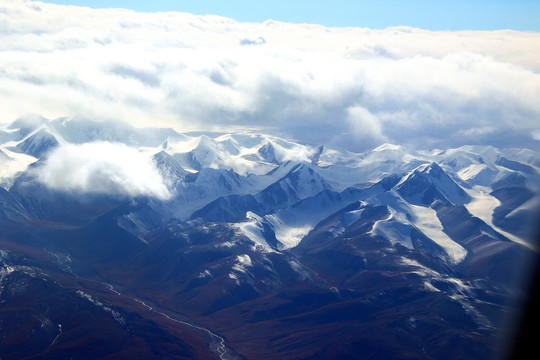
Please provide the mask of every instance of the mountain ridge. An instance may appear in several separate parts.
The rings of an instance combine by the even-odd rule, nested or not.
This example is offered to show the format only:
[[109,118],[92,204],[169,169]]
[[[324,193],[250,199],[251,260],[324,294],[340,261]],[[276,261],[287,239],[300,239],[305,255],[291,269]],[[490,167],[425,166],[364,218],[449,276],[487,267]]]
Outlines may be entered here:
[[[82,331],[59,311],[75,303],[104,320],[111,336],[124,339],[129,348],[155,358],[151,349],[165,341],[169,358],[196,356],[226,359],[259,356],[320,359],[357,356],[398,358],[407,353],[413,358],[498,357],[505,354],[499,344],[512,335],[504,328],[509,315],[519,315],[525,266],[537,255],[533,220],[539,205],[540,154],[531,150],[471,146],[442,150],[413,150],[387,143],[363,154],[322,146],[308,146],[269,135],[248,133],[195,137],[167,129],[137,129],[125,124],[113,125],[78,118],[50,120],[36,116],[18,119],[6,129],[0,148],[1,156],[0,223],[7,228],[0,237],[0,313],[5,320],[18,315],[8,311],[20,297],[9,295],[12,288],[32,303],[45,287],[56,300],[45,307],[23,316],[26,326],[20,336],[27,336],[40,324],[47,324],[39,334],[49,346],[37,345],[33,356],[58,357],[67,347],[82,354],[91,342],[77,346],[66,339]],[[93,166],[77,163],[78,172],[97,171],[118,186],[129,187],[133,175],[149,182],[159,181],[170,191],[170,198],[135,192],[112,193],[100,188],[51,188],[40,177],[43,169],[56,171],[51,162],[63,160],[65,145],[77,147],[114,141],[129,149],[121,163],[97,161],[93,153],[82,155]],[[150,164],[158,176],[148,178],[125,164]],[[0,337],[1,344],[22,344],[11,326]],[[1,357],[29,356],[10,345]],[[90,333],[99,333],[99,323],[88,323]],[[78,179],[76,173],[53,173]],[[118,326],[120,317],[133,327]],[[39,287],[22,286],[29,279]],[[242,335],[247,333],[254,334],[248,342]],[[119,357],[128,358],[129,349]]]

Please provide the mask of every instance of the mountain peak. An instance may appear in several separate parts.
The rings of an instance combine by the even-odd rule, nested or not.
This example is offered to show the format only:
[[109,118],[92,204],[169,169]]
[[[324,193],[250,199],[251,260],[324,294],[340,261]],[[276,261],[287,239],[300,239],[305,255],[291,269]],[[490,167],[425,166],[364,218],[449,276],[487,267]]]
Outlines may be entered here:
[[4,151],[0,150],[0,161],[5,161],[13,159],[4,152]]
[[27,132],[30,132],[36,129],[40,126],[50,121],[44,117],[40,115],[31,113],[20,117],[13,122],[8,128],[11,129],[26,129]]
[[265,160],[271,163],[278,163],[275,152],[275,148],[271,142],[267,142],[267,143],[260,147],[258,151],[259,155]]
[[417,204],[428,205],[436,200],[440,200],[446,203],[451,203],[457,205],[462,205],[469,202],[471,198],[459,185],[455,183],[437,163],[431,162],[432,163],[422,164],[405,175],[402,178],[395,187],[398,192],[409,201]]
[[393,151],[405,151],[405,149],[403,146],[399,145],[392,144],[388,143],[385,143],[372,150],[373,151],[377,152],[380,151],[384,151],[388,150]]
[[33,134],[15,146],[14,149],[19,152],[39,158],[54,148],[59,145],[60,141],[51,131],[45,128],[41,128]]

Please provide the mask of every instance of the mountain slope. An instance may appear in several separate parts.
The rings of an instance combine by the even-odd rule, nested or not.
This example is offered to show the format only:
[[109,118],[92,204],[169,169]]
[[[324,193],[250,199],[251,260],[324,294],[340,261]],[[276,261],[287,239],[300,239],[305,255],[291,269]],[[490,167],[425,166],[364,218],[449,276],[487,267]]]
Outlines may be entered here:
[[[0,133],[0,226],[0,358],[58,358],[74,351],[82,358],[205,358],[228,359],[255,358],[307,359],[349,358],[460,359],[497,358],[504,355],[503,340],[511,336],[507,324],[520,314],[528,265],[538,255],[533,235],[539,202],[540,154],[530,149],[501,149],[474,145],[442,150],[413,150],[387,143],[363,154],[321,145],[307,146],[271,135],[248,133],[194,136],[169,129],[138,129],[122,123],[107,124],[78,118],[52,120],[31,116],[19,119]],[[91,191],[50,189],[41,178],[39,169],[48,168],[50,150],[66,145],[80,146],[90,142],[119,142],[145,160],[172,196],[167,198],[100,191],[99,182]],[[119,175],[112,169],[98,167],[105,178]]]

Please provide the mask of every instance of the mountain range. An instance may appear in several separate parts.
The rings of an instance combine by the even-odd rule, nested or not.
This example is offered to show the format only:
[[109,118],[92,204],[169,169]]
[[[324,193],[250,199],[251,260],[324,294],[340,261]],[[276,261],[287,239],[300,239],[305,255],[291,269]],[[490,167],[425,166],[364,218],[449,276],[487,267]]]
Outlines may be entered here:
[[528,270],[537,256],[535,229],[540,201],[540,153],[527,148],[507,149],[473,145],[450,149],[411,149],[388,143],[361,154],[338,148],[300,144],[292,140],[252,132],[191,134],[163,128],[136,128],[118,121],[101,122],[80,118],[46,119],[37,115],[27,115],[0,130],[0,358],[5,359],[163,359],[457,359],[502,358],[507,355],[527,293]]

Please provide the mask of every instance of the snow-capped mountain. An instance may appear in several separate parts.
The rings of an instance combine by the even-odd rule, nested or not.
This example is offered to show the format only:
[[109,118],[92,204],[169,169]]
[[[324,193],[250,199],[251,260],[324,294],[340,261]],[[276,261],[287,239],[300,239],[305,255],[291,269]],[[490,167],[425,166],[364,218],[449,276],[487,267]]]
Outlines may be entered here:
[[[412,358],[487,358],[504,354],[498,346],[509,315],[518,315],[524,266],[537,252],[533,234],[539,207],[540,154],[530,149],[499,149],[487,146],[470,146],[441,150],[416,150],[386,143],[364,154],[323,146],[309,146],[269,135],[250,133],[191,135],[168,129],[139,129],[123,123],[64,118],[51,121],[38,116],[27,116],[0,130],[0,246],[0,311],[6,320],[17,316],[11,305],[23,298],[30,306],[47,291],[57,301],[22,318],[27,326],[17,334],[11,325],[0,331],[1,344],[40,342],[40,354],[22,354],[13,344],[3,356],[60,356],[75,344],[69,339],[85,329],[74,325],[89,312],[103,318],[110,335],[125,339],[136,352],[165,343],[168,354],[174,358],[217,357],[329,358],[359,353],[363,356],[389,358],[409,352]],[[81,311],[65,318],[61,310],[75,303]],[[106,355],[118,350],[111,342]],[[434,340],[433,332],[446,334]],[[248,342],[241,334],[252,334]]]

